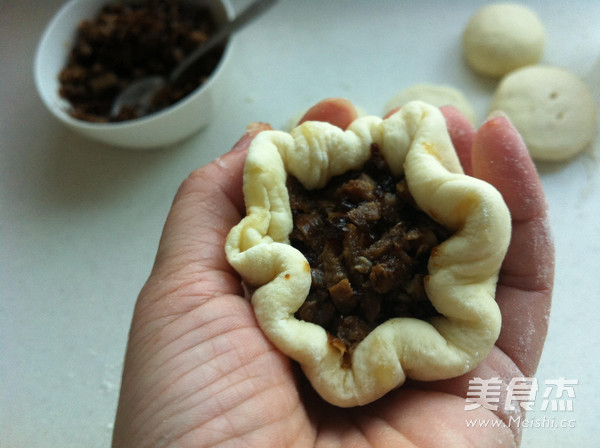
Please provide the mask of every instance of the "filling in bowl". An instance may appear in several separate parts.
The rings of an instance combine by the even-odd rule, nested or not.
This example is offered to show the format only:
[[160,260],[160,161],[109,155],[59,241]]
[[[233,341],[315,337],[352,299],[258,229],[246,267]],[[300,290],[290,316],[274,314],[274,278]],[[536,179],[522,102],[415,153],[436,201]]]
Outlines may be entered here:
[[[216,31],[216,24],[208,8],[195,6],[175,0],[145,0],[141,2],[108,2],[94,18],[81,22],[78,27],[74,44],[65,66],[59,75],[60,95],[69,101],[73,107],[70,113],[75,118],[92,122],[124,121],[140,117],[135,107],[122,107],[117,116],[110,117],[111,105],[118,94],[133,81],[146,76],[159,75],[167,77],[172,70],[188,55],[211,36]],[[223,47],[217,47],[200,60],[196,67],[191,68],[177,84],[164,87],[153,97],[150,113],[163,109],[182,99],[205,82],[218,64],[223,52]]]

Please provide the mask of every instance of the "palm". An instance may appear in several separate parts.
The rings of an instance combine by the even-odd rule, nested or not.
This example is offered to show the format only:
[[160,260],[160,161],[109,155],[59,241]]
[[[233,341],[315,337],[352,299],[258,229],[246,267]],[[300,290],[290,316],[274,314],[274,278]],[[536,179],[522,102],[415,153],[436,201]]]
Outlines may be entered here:
[[[464,447],[463,439],[457,437],[460,428],[465,428],[464,421],[458,419],[464,407],[464,400],[452,394],[403,388],[388,395],[374,405],[356,409],[340,409],[323,402],[312,390],[293,364],[267,341],[257,326],[248,302],[237,295],[222,296],[217,300],[207,301],[205,296],[174,297],[175,300],[202,303],[193,310],[179,316],[161,317],[172,321],[162,329],[166,345],[150,346],[142,341],[137,349],[144,352],[144,366],[127,366],[135,372],[142,370],[149,372],[143,380],[143,387],[133,386],[141,377],[125,378],[135,395],[127,398],[137,405],[131,409],[139,425],[137,433],[129,433],[135,438],[142,436],[149,441],[160,440],[166,425],[176,422],[177,434],[169,435],[182,446],[212,446],[225,441],[237,446],[289,446],[294,442],[308,446],[315,444],[338,441],[344,446],[355,446],[369,443],[376,447],[392,441],[396,447],[402,441],[409,445],[426,439],[441,442],[448,436],[448,428],[455,428],[449,439]],[[463,436],[475,442],[477,434],[470,428]],[[480,418],[491,418],[495,416],[481,414]]]
[[[277,350],[264,336],[257,324],[250,303],[243,296],[239,280],[225,260],[223,246],[228,230],[241,219],[243,204],[239,194],[244,151],[234,151],[194,175],[182,185],[166,225],[154,270],[138,301],[131,333],[115,430],[114,446],[214,446],[287,446],[291,445],[394,446],[485,446],[488,439],[496,446],[513,446],[515,438],[509,428],[482,431],[465,426],[465,418],[497,419],[505,417],[480,408],[465,415],[464,398],[469,378],[498,376],[502,378],[532,375],[540,353],[526,353],[511,336],[515,331],[504,330],[497,346],[481,365],[467,376],[429,384],[410,383],[366,407],[343,409],[328,405],[314,392],[295,364]],[[531,284],[511,268],[511,258],[521,258],[516,252],[518,241],[543,214],[535,209],[530,216],[520,216],[498,288],[498,302],[503,310],[504,326],[535,325],[540,332],[537,342],[527,346],[540,351],[546,322],[527,323],[518,311],[534,299],[547,307],[552,274],[550,268],[544,283]],[[473,166],[479,177],[486,178],[485,164],[474,155]],[[454,141],[464,162],[465,145]]]

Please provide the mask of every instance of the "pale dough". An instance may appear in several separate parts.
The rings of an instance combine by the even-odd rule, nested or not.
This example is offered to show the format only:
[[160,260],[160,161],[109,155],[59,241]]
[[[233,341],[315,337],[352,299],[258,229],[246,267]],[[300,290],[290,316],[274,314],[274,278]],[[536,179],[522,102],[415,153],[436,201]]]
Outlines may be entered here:
[[500,77],[515,69],[528,65],[537,63],[542,57],[546,40],[546,35],[544,27],[536,14],[530,9],[522,5],[511,3],[498,3],[485,6],[478,10],[471,18],[467,24],[463,34],[463,48],[466,59],[471,68],[478,73],[492,77]]
[[384,111],[384,115],[388,114],[389,112],[406,104],[411,101],[419,100],[430,104],[439,107],[448,105],[456,107],[471,123],[475,124],[476,120],[474,111],[469,102],[460,91],[455,88],[444,85],[417,84],[399,92],[390,99],[386,105]]
[[[404,383],[406,377],[428,381],[455,377],[472,369],[488,355],[500,332],[501,316],[495,298],[497,276],[510,239],[510,216],[502,197],[491,185],[463,174],[446,128],[445,120],[438,108],[421,102],[411,102],[387,119],[369,116],[357,119],[345,131],[324,122],[307,122],[287,133],[280,131],[266,131],[259,134],[250,145],[244,172],[244,192],[247,214],[229,233],[225,249],[228,260],[252,291],[251,301],[259,324],[266,335],[280,350],[298,362],[317,392],[330,403],[345,407],[367,404]],[[441,224],[455,231],[452,237],[432,250],[425,286],[428,297],[441,315],[426,321],[412,318],[393,318],[375,328],[354,350],[351,368],[342,367],[342,353],[329,342],[326,331],[318,325],[296,319],[294,315],[306,298],[311,284],[310,266],[303,254],[289,244],[288,236],[293,225],[286,182],[288,174],[295,176],[308,190],[323,187],[332,177],[353,169],[360,169],[370,156],[372,143],[376,143],[394,175],[405,174],[408,186],[418,206]]]
[[597,121],[597,108],[593,95],[585,82],[572,73],[562,68],[549,66],[531,66],[516,71],[503,78],[492,99],[491,110],[501,110],[509,117],[522,136],[533,158],[548,161],[560,161],[569,159],[587,147],[595,136]]

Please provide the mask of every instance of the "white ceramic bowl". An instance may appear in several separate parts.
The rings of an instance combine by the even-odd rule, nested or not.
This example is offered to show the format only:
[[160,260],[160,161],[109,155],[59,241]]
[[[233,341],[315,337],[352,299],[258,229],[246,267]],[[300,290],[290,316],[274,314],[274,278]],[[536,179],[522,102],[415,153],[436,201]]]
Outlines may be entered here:
[[[214,107],[219,101],[224,92],[223,88],[226,83],[225,71],[230,61],[235,38],[230,38],[219,63],[207,82],[173,105],[157,113],[137,119],[114,123],[94,123],[74,118],[68,113],[71,104],[59,95],[59,83],[58,76],[65,64],[69,53],[73,45],[78,24],[85,19],[93,18],[109,0],[71,0],[60,9],[46,29],[37,48],[34,63],[34,76],[37,89],[43,101],[52,114],[71,129],[90,138],[113,145],[135,149],[148,149],[168,146],[189,137],[206,126],[214,115]],[[185,0],[189,3],[208,5],[219,25],[233,19],[233,9],[228,0]]]

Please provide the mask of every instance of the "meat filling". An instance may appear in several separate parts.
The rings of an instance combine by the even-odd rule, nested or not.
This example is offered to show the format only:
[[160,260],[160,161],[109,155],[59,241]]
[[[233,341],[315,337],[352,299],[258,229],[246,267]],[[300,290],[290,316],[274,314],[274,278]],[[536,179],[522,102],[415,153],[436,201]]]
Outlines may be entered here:
[[376,144],[371,147],[371,157],[361,171],[351,171],[332,179],[325,188],[311,191],[304,189],[296,178],[289,176],[287,184],[294,224],[290,237],[291,244],[303,253],[311,266],[312,284],[307,298],[296,314],[296,318],[320,325],[328,331],[330,343],[344,354],[342,367],[351,367],[353,349],[377,326],[393,317],[410,317],[425,319],[438,314],[425,293],[424,282],[431,250],[449,237],[452,233],[418,209],[403,178],[394,178],[381,155]]
[[[59,94],[72,104],[71,115],[76,118],[92,122],[123,121],[138,118],[139,114],[135,108],[123,107],[115,118],[110,113],[113,101],[120,92],[136,79],[156,75],[166,76],[189,54],[208,39],[215,31],[216,25],[207,7],[195,7],[176,0],[144,0],[139,2],[109,1],[93,19],[83,21],[78,26],[75,41],[65,66],[59,74],[60,89]],[[182,77],[176,85],[169,85],[159,90],[151,102],[151,113],[169,106],[180,100],[206,81],[217,65],[224,49],[220,47],[212,51]]]

